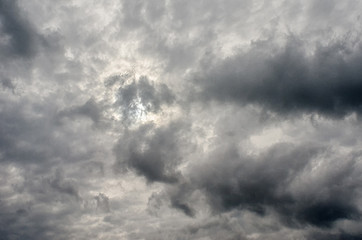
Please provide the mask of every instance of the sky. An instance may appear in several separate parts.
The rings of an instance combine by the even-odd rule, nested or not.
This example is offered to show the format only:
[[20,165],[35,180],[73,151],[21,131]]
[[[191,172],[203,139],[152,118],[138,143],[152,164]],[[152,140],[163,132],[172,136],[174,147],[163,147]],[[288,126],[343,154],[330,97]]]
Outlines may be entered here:
[[288,239],[303,240],[362,240],[362,18],[362,2],[357,0],[269,0],[151,0],[67,0],[0,0],[0,240],[81,240],[92,239],[157,240],[161,239],[234,240]]

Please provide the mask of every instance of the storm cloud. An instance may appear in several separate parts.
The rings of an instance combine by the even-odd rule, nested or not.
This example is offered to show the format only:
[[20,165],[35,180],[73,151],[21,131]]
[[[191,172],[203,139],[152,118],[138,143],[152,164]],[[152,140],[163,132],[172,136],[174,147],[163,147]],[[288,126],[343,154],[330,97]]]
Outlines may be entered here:
[[3,39],[8,37],[7,41],[2,41],[0,47],[2,54],[7,55],[11,58],[12,57],[21,57],[28,58],[33,56],[36,52],[36,46],[38,38],[36,31],[22,13],[17,4],[17,1],[2,0],[0,3],[0,30],[4,35]]
[[290,114],[303,112],[319,114],[334,117],[342,117],[352,113],[361,113],[361,81],[362,73],[358,63],[362,60],[361,41],[348,35],[332,41],[325,40],[314,44],[308,44],[297,36],[287,36],[286,42],[279,46],[273,43],[273,39],[253,42],[249,50],[243,51],[225,59],[218,61],[215,65],[209,66],[210,70],[201,72],[200,83],[202,91],[202,98],[206,101],[215,100],[223,102],[234,102],[241,105],[255,104],[272,111],[282,114]]
[[186,123],[180,122],[172,122],[167,126],[158,128],[151,125],[143,125],[139,127],[139,129],[125,133],[115,148],[116,157],[121,168],[130,168],[136,170],[140,175],[145,176],[148,181],[152,182],[156,181],[170,183],[177,182],[180,174],[177,170],[177,166],[182,162],[182,146],[186,145],[187,137],[183,135],[187,129]]
[[52,1],[0,0],[0,239],[204,239],[313,239],[361,239],[362,233],[362,138],[362,81],[361,2],[354,0],[265,1],[261,0],[194,1],[186,0]]
[[[222,154],[224,158],[230,155],[223,163],[216,161],[210,164],[202,173],[195,177],[199,186],[207,195],[212,207],[216,211],[227,211],[237,208],[246,209],[261,215],[267,214],[269,210],[276,212],[285,223],[292,225],[309,224],[321,227],[330,227],[333,222],[340,219],[360,219],[360,214],[354,198],[359,198],[355,194],[360,187],[358,183],[349,182],[349,176],[357,179],[360,174],[355,168],[356,161],[360,156],[349,157],[338,169],[326,169],[324,173],[319,176],[308,176],[308,170],[315,168],[315,158],[320,158],[331,157],[322,148],[314,146],[291,146],[280,144],[273,147],[257,158],[240,156],[231,149],[227,152]],[[313,184],[318,185],[318,189],[305,186],[309,183],[307,177],[313,177]],[[330,167],[334,165],[338,160],[329,160]],[[323,189],[322,194],[319,189]]]

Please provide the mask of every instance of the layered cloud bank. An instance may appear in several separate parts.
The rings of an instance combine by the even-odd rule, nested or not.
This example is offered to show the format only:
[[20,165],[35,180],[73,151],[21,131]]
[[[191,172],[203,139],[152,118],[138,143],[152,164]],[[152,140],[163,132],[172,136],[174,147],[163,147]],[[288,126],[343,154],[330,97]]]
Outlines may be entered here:
[[362,142],[361,138],[362,90],[362,41],[360,37],[362,4],[358,1],[251,1],[245,0],[211,1],[141,1],[50,1],[0,0],[0,161],[0,239],[274,239],[362,239]]

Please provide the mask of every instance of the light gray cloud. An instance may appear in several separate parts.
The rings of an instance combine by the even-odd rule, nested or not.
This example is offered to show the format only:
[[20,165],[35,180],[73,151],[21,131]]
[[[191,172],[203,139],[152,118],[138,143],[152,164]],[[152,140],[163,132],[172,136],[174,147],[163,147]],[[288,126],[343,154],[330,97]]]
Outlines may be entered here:
[[230,0],[226,1],[157,0],[85,1],[52,1],[0,0],[0,199],[0,239],[311,239],[361,239],[361,170],[362,128],[360,124],[361,96],[361,42],[360,37],[362,4],[357,0],[335,1]]

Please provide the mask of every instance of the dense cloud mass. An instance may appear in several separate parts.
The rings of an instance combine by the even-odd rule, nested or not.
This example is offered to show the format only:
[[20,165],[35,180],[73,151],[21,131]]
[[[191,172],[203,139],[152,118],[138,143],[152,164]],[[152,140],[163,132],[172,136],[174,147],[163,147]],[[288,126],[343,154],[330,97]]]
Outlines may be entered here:
[[27,20],[21,13],[16,1],[4,0],[0,2],[1,29],[2,36],[1,50],[1,54],[11,59],[13,57],[19,57],[28,58],[33,56],[36,52],[36,48],[37,34],[31,25]]
[[361,72],[359,64],[362,58],[362,45],[359,39],[348,36],[344,36],[332,42],[323,43],[309,44],[307,48],[312,48],[312,52],[308,54],[305,41],[294,36],[290,36],[282,46],[274,46],[273,39],[264,40],[259,42],[254,42],[246,52],[242,52],[215,64],[205,75],[201,81],[203,98],[207,101],[213,100],[237,102],[242,105],[249,104],[257,104],[268,110],[275,111],[281,114],[301,112],[314,113],[335,117],[342,117],[352,112],[361,113],[362,99],[362,87],[360,79]]
[[362,78],[361,2],[355,0],[338,1],[332,0],[280,1],[247,0],[207,1],[175,0],[52,1],[0,0],[0,240],[50,239],[194,239],[227,240],[276,239],[349,240],[362,239]]
[[118,162],[121,168],[131,168],[151,182],[163,182],[170,183],[178,181],[179,175],[180,174],[176,169],[182,160],[182,156],[179,147],[183,145],[188,141],[186,137],[181,135],[181,131],[187,130],[184,123],[180,122],[171,122],[168,126],[156,128],[152,125],[142,125],[135,131],[127,131],[116,146],[115,150]]
[[[283,144],[272,147],[256,159],[245,156],[241,156],[232,149],[220,156],[230,156],[227,164],[223,163],[220,167],[220,162],[216,161],[210,164],[209,169],[202,171],[201,176],[196,176],[195,182],[201,185],[199,188],[205,191],[212,207],[217,211],[225,211],[236,208],[244,208],[259,214],[264,215],[269,210],[277,213],[286,224],[291,225],[309,224],[321,227],[329,227],[335,220],[342,219],[359,218],[359,212],[354,200],[354,193],[360,188],[359,183],[349,181],[346,176],[359,178],[359,173],[354,172],[355,162],[355,156],[351,159],[346,158],[344,163],[337,169],[325,169],[324,176],[308,176],[314,167],[315,158],[321,158],[325,161],[326,153],[321,154],[322,150],[315,146],[290,146]],[[308,177],[313,179],[313,185],[319,185],[317,190],[308,186],[309,181]],[[328,160],[328,165],[333,166],[336,160]],[[321,194],[320,189],[324,189]]]

